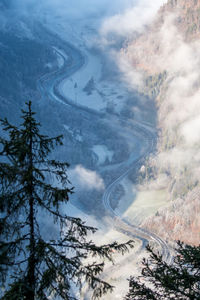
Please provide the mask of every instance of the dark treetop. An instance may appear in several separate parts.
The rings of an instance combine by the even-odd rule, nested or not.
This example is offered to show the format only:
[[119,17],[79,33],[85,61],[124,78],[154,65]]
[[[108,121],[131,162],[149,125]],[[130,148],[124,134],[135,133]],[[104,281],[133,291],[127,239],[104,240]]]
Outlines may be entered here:
[[[61,204],[66,204],[73,190],[70,186],[67,174],[68,163],[59,162],[48,158],[55,146],[62,145],[62,136],[51,138],[40,133],[40,124],[36,122],[31,107],[31,102],[26,104],[28,110],[22,110],[22,124],[18,127],[10,124],[7,119],[0,121],[7,138],[0,138],[0,279],[2,288],[0,292],[1,300],[20,300],[24,299],[31,300],[35,299],[48,300],[50,295],[55,299],[75,299],[71,286],[81,288],[86,282],[93,291],[93,300],[98,298],[114,288],[108,283],[103,281],[100,276],[104,268],[104,260],[113,261],[112,254],[117,251],[123,254],[133,245],[132,241],[122,244],[114,243],[106,245],[98,246],[86,238],[89,233],[95,233],[95,228],[86,226],[81,219],[68,216],[61,212]],[[46,219],[52,225],[44,230],[44,223]],[[52,239],[50,231],[55,232]]]

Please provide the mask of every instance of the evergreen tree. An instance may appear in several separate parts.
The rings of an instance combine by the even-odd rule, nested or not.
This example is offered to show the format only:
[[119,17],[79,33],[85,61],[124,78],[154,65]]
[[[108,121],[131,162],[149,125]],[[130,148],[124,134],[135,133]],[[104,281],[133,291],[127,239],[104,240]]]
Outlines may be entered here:
[[[2,300],[66,299],[75,299],[72,292],[72,286],[80,287],[86,283],[93,291],[93,298],[96,299],[114,288],[111,285],[103,281],[100,276],[103,271],[105,258],[112,261],[112,254],[116,251],[123,254],[133,246],[131,241],[124,244],[113,243],[108,245],[98,246],[87,239],[88,233],[94,233],[97,229],[86,226],[81,219],[62,214],[61,205],[66,204],[73,190],[70,186],[67,174],[68,164],[50,159],[50,155],[55,146],[62,145],[62,136],[51,138],[40,133],[40,124],[37,123],[31,108],[31,102],[29,102],[26,110],[22,110],[22,124],[18,127],[11,125],[6,118],[0,121],[4,129],[6,138],[0,138],[0,244],[0,264],[1,296]],[[45,232],[41,220],[44,215],[49,219],[53,221],[52,228],[56,226],[55,239],[48,239],[49,234]]]
[[176,251],[176,255],[171,263],[168,263],[163,260],[161,255],[157,254],[152,248],[148,246],[147,249],[150,254],[150,259],[144,259],[143,262],[142,276],[137,278],[131,277],[129,281],[130,288],[128,294],[125,298],[125,300],[171,300],[169,299],[178,300],[200,300],[200,246],[195,247],[195,246],[188,245],[178,242]]

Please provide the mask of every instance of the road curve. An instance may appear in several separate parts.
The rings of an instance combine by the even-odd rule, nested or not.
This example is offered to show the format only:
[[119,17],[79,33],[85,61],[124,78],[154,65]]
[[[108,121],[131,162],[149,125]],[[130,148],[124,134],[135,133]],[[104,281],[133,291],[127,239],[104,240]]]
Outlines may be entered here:
[[142,247],[145,247],[149,241],[154,241],[158,246],[161,249],[163,258],[167,261],[171,261],[171,256],[169,247],[165,241],[155,234],[143,228],[141,228],[131,223],[125,218],[118,214],[112,207],[110,201],[110,197],[112,192],[115,188],[131,171],[136,169],[140,166],[142,161],[143,161],[144,157],[151,153],[155,148],[155,136],[151,133],[144,127],[140,126],[138,129],[147,135],[147,139],[149,146],[148,151],[142,154],[136,159],[132,163],[126,171],[125,171],[107,187],[104,193],[103,198],[103,203],[106,208],[110,213],[111,216],[115,218],[116,224],[120,224],[122,231],[126,233],[131,237],[140,239],[143,243]]
[[[123,171],[124,172],[107,187],[103,195],[103,204],[106,209],[110,215],[114,218],[116,223],[119,230],[134,238],[140,239],[143,243],[143,247],[150,241],[154,241],[161,249],[163,258],[167,261],[171,261],[171,256],[169,247],[166,242],[156,235],[154,233],[150,232],[143,228],[138,227],[132,224],[126,219],[122,217],[115,212],[111,206],[110,200],[110,196],[115,187],[133,170],[137,168],[141,163],[144,158],[154,150],[155,146],[155,137],[146,127],[139,123],[135,121],[134,127],[140,135],[148,141],[148,149],[145,153],[141,154],[138,158],[134,160],[127,170]],[[76,103],[72,100],[63,95],[59,88],[62,81],[80,70],[85,63],[85,59],[81,52],[73,46],[68,43],[65,43],[64,53],[65,51],[68,56],[67,61],[64,55],[60,51],[55,49],[57,55],[61,56],[64,62],[63,66],[57,70],[55,70],[51,73],[45,74],[39,78],[37,84],[38,90],[42,97],[46,97],[47,96],[66,105],[69,105],[87,113],[91,113],[96,115],[99,117],[104,117],[106,120],[109,116],[108,114],[102,113]]]

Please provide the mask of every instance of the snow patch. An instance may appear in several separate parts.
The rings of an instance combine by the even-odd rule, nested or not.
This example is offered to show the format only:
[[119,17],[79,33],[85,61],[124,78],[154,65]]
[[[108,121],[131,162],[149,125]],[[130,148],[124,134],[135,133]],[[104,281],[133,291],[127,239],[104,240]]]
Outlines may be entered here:
[[73,130],[68,126],[64,124],[63,126],[65,129],[67,131],[72,135],[74,139],[80,142],[84,141],[83,140],[83,138],[80,131],[78,130]]
[[103,164],[107,159],[110,163],[111,162],[114,154],[114,152],[109,150],[105,145],[94,145],[92,149],[94,153],[98,156],[98,163],[101,164]]

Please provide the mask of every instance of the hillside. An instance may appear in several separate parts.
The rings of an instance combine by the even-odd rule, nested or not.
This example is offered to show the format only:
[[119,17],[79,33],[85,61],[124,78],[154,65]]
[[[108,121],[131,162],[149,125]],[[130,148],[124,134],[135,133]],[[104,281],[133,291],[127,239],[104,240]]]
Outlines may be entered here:
[[[177,30],[181,37],[185,42],[191,42],[196,40],[200,38],[200,0],[169,0],[166,4],[161,7],[153,23],[149,26],[147,28],[144,34],[142,34],[135,40],[130,42],[127,48],[123,49],[125,55],[129,58],[133,67],[141,71],[145,71],[151,75],[161,71],[163,71],[163,60],[162,62],[157,58],[161,58],[164,50],[166,52],[170,46],[171,40],[174,36],[177,36]],[[167,31],[168,29],[167,36],[165,36]]]
[[159,14],[160,14],[160,18],[163,19],[164,18],[166,14],[171,13],[176,14],[175,23],[180,32],[184,33],[185,40],[190,41],[194,40],[200,37],[200,1],[198,0],[171,0],[165,5],[161,8]]
[[168,206],[146,221],[142,225],[170,240],[178,239],[195,244],[199,244],[199,222],[198,218],[200,211],[200,182],[199,178],[200,162],[199,152],[200,142],[199,132],[200,128],[200,101],[199,97],[200,87],[200,56],[199,52],[200,40],[200,0],[171,0],[161,7],[154,22],[147,28],[145,32],[129,43],[126,48],[122,50],[121,55],[144,79],[138,89],[150,97],[155,99],[157,105],[159,136],[157,147],[157,153],[150,158],[146,165],[146,174],[150,179],[147,185],[139,188],[151,190],[152,186],[160,188],[159,184],[160,178],[165,178],[166,197],[169,201]]

